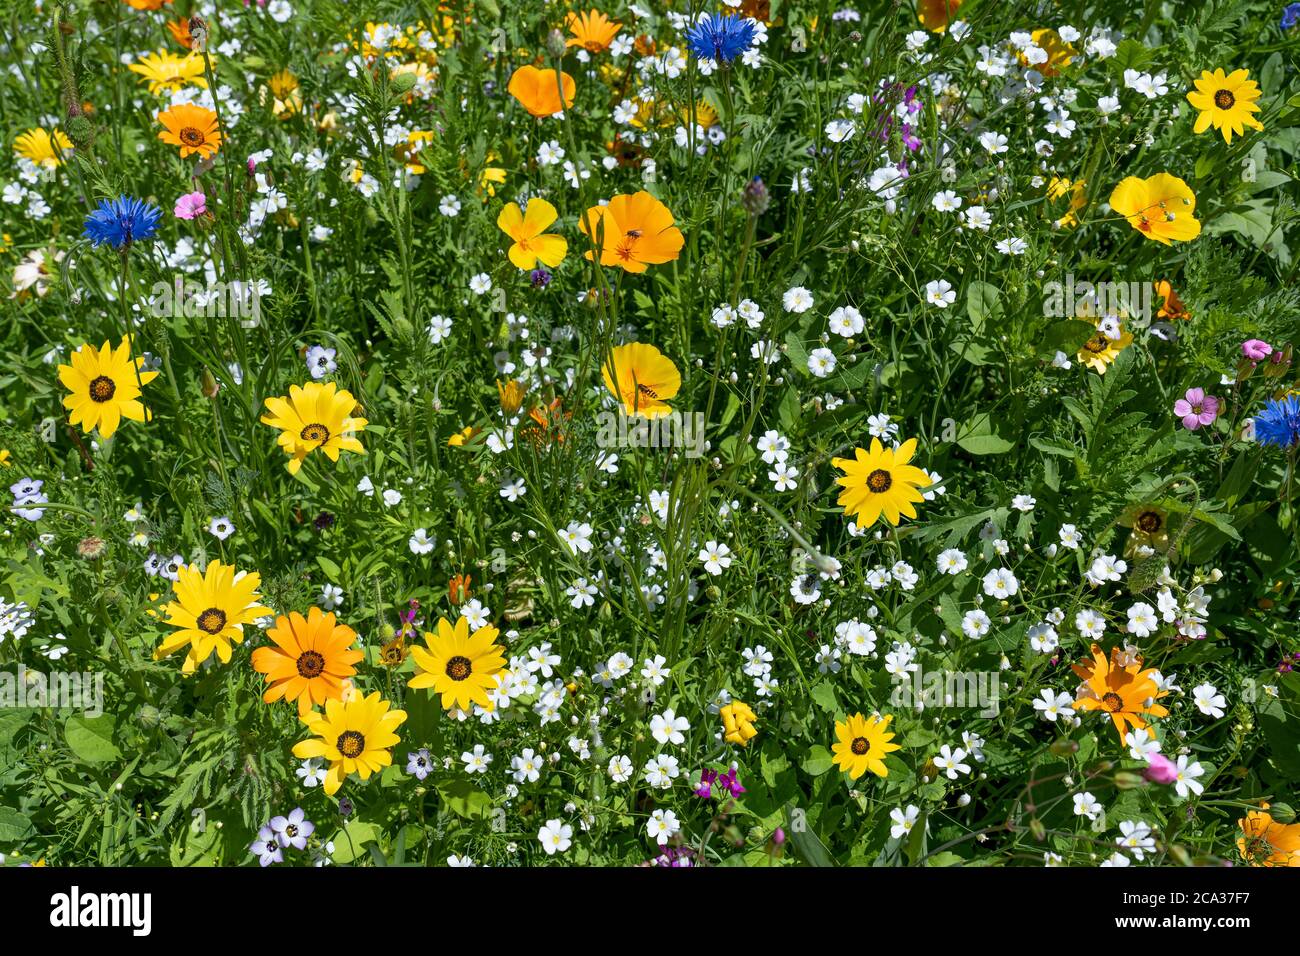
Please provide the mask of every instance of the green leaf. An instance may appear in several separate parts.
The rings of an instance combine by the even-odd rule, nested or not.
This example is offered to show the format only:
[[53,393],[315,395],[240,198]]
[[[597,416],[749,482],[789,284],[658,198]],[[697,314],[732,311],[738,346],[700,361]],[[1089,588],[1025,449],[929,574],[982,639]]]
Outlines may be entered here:
[[30,821],[24,814],[13,808],[0,806],[0,845],[10,846],[19,842],[27,837],[34,829]]
[[110,714],[92,718],[79,716],[70,716],[64,724],[64,735],[69,747],[78,758],[89,763],[107,762],[120,758],[121,754],[113,742],[114,719]]
[[437,789],[447,807],[463,819],[480,819],[486,817],[491,809],[492,801],[489,795],[476,787],[467,780],[448,780],[438,784]]
[[334,846],[333,859],[335,863],[344,864],[352,863],[366,854],[365,848],[367,844],[379,842],[379,831],[373,824],[354,819],[336,833],[332,840]]
[[1001,314],[1001,293],[997,287],[985,282],[976,281],[967,286],[966,298],[967,312],[976,333],[982,331],[987,320]]
[[821,681],[811,689],[811,697],[825,712],[833,714],[839,710],[839,705],[832,684],[827,681]]
[[814,745],[810,750],[808,755],[801,764],[803,770],[811,776],[818,777],[830,770],[834,763],[832,755],[828,749],[821,745]]

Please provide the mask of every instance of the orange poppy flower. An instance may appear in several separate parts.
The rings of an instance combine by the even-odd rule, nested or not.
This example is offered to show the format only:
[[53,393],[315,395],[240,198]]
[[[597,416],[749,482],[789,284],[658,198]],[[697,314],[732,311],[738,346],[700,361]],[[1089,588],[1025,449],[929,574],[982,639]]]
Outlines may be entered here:
[[161,141],[181,147],[181,158],[197,153],[205,159],[215,154],[220,147],[221,137],[217,115],[214,111],[192,104],[179,104],[159,114],[158,119],[165,129],[157,135]]
[[1200,234],[1201,224],[1195,217],[1196,196],[1184,180],[1166,173],[1160,173],[1148,178],[1127,177],[1116,186],[1109,199],[1110,206],[1146,237],[1165,245],[1171,245],[1171,241],[1190,241]]
[[[569,74],[561,72],[557,81],[557,72],[552,69],[541,70],[531,65],[525,65],[514,71],[508,85],[508,92],[518,100],[532,116],[549,117],[573,105],[576,88],[575,80]],[[563,89],[563,102],[560,95],[561,85]]]
[[[592,206],[581,218],[579,226],[583,233],[592,237],[600,248],[602,265],[620,267],[631,273],[643,273],[648,265],[665,263],[677,259],[685,239],[675,224],[674,217],[665,205],[645,190],[632,195],[615,195],[606,206]],[[593,252],[589,251],[584,254],[590,261]]]

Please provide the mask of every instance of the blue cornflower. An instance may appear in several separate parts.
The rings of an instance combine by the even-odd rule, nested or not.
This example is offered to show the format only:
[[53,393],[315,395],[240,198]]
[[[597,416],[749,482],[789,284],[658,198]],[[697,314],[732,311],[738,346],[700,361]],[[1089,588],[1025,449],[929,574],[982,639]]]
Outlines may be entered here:
[[1294,395],[1287,395],[1280,401],[1270,400],[1264,409],[1254,416],[1254,432],[1257,439],[1261,444],[1274,445],[1280,448],[1288,449],[1300,443],[1300,400]]
[[1280,24],[1282,30],[1289,30],[1297,25],[1300,21],[1300,3],[1291,3],[1284,8]]
[[686,36],[689,48],[698,58],[715,60],[721,63],[729,63],[752,46],[755,33],[754,25],[751,20],[734,15],[728,15],[719,17],[706,15],[700,18],[695,25],[688,30]]
[[102,200],[97,208],[86,217],[84,236],[96,246],[107,243],[117,250],[133,242],[148,239],[155,235],[162,210],[139,199],[123,195],[114,200]]

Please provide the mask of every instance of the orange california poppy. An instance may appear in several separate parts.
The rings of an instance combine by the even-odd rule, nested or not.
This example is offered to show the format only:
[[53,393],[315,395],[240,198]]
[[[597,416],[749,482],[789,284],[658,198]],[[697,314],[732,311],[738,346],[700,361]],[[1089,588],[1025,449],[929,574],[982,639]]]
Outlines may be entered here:
[[1171,320],[1178,319],[1186,320],[1190,319],[1190,314],[1176,291],[1168,280],[1158,280],[1154,285],[1155,294],[1162,299],[1162,303],[1158,311],[1158,318]]
[[[677,259],[684,244],[684,238],[668,208],[648,192],[642,191],[632,195],[615,195],[606,206],[592,206],[582,217],[579,224],[580,230],[594,239],[601,249],[601,265],[617,266],[634,273],[644,272],[648,265],[665,263]],[[587,251],[584,256],[591,260],[593,252]]]
[[281,699],[297,701],[300,715],[330,699],[342,700],[342,681],[356,673],[355,664],[365,656],[362,650],[351,648],[357,636],[350,627],[337,623],[334,613],[313,606],[305,619],[298,611],[278,618],[266,634],[276,646],[261,646],[252,651],[251,662],[254,670],[265,675],[268,685],[262,699],[268,703]]
[[205,159],[215,154],[221,145],[221,136],[216,112],[203,107],[191,104],[179,104],[159,114],[158,119],[165,129],[157,135],[161,141],[181,147],[181,158],[197,153]]
[[554,206],[546,200],[534,197],[528,200],[526,212],[522,212],[516,203],[508,203],[500,212],[497,222],[499,228],[515,241],[508,251],[511,262],[522,270],[530,270],[536,267],[538,261],[551,268],[557,266],[567,255],[567,241],[561,236],[544,232],[556,221],[557,212]]
[[621,24],[608,18],[604,13],[594,9],[584,13],[570,12],[565,23],[573,36],[566,41],[568,47],[580,46],[593,54],[603,52],[610,44],[621,28]]
[[[549,117],[573,105],[576,88],[575,80],[568,74],[561,72],[557,82],[557,72],[552,69],[541,70],[529,64],[518,68],[512,75],[508,85],[508,92],[518,100],[531,115],[538,117]],[[563,88],[563,102],[560,96],[561,84]]]
[[918,0],[917,9],[918,19],[924,28],[935,33],[945,33],[950,22],[961,6],[962,0]]

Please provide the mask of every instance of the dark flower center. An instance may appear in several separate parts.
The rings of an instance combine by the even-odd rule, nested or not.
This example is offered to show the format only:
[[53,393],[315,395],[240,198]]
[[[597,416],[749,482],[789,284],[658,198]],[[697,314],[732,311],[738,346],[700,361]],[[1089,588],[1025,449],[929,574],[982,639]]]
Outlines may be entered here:
[[197,146],[203,144],[205,140],[204,135],[198,130],[192,127],[187,127],[180,130],[179,137],[187,146]]
[[447,675],[456,681],[462,681],[468,678],[472,672],[472,664],[470,660],[463,656],[455,656],[450,659],[447,664],[445,670]]
[[206,633],[216,634],[222,631],[226,625],[227,615],[223,610],[216,608],[210,608],[203,611],[197,618],[197,626]]
[[365,751],[365,737],[360,733],[353,730],[348,730],[339,735],[336,742],[336,747],[344,757],[356,759]]
[[112,378],[101,375],[90,382],[89,389],[90,398],[97,403],[107,402],[115,396],[116,385]]
[[889,472],[883,469],[875,469],[868,475],[866,480],[867,488],[872,492],[877,494],[886,492],[892,487],[893,481],[892,477]]
[[1118,712],[1122,710],[1124,706],[1124,702],[1120,695],[1113,692],[1107,692],[1101,699],[1104,706],[1111,712]]
[[1086,350],[1095,354],[1100,354],[1106,352],[1110,346],[1110,340],[1101,333],[1097,333],[1086,342],[1084,347]]
[[868,752],[870,744],[868,740],[864,737],[857,737],[851,742],[850,749],[856,755],[864,755]]
[[308,679],[317,677],[324,671],[325,663],[324,657],[318,652],[311,649],[301,654],[298,659],[296,665],[299,675]]
[[297,836],[298,832],[298,827],[294,824],[287,824],[284,831],[286,837],[291,839]]
[[1163,525],[1163,521],[1161,517],[1158,513],[1151,511],[1140,513],[1137,523],[1139,529],[1146,534],[1152,534],[1160,530]]
[[306,441],[324,443],[330,439],[330,433],[328,428],[322,424],[318,423],[311,423],[304,426],[299,436]]
[[1227,110],[1232,108],[1235,103],[1235,96],[1230,90],[1222,89],[1216,92],[1214,96],[1214,100],[1216,107],[1222,110]]

